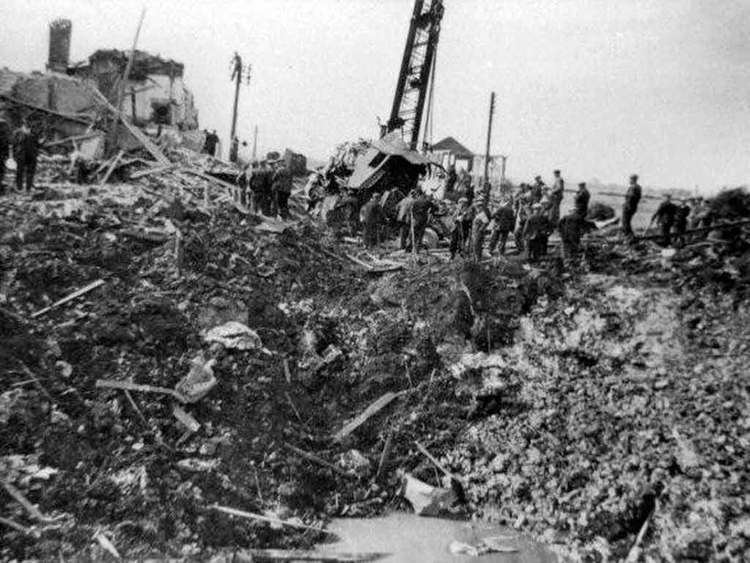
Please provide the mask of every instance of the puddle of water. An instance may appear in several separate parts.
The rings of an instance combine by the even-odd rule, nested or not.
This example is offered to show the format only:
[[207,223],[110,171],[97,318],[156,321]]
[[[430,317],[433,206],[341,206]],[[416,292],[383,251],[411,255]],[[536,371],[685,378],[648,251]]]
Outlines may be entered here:
[[[334,519],[327,529],[340,538],[337,543],[321,545],[321,549],[342,553],[363,552],[374,552],[391,554],[380,560],[390,563],[412,563],[417,562],[440,563],[556,563],[557,557],[539,544],[535,543],[511,530],[483,522],[472,522],[423,517],[412,514],[395,512],[382,517],[363,519]],[[477,557],[450,554],[449,547],[453,539],[476,546],[484,537],[507,536],[501,543],[519,549],[514,553],[491,553]]]

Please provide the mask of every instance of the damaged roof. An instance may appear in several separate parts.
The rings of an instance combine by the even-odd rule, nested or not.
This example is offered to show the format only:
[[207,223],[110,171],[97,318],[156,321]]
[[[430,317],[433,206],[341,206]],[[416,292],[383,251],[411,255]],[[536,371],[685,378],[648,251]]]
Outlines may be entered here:
[[473,158],[475,154],[459,142],[453,136],[449,136],[432,145],[431,150],[436,151],[446,151],[461,158]]

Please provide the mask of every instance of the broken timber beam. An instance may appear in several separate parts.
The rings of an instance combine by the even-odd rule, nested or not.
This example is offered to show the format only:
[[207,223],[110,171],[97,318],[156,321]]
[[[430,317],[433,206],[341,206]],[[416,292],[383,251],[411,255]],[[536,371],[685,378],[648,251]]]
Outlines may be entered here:
[[75,299],[104,284],[105,282],[103,279],[99,279],[57,301],[51,305],[40,310],[32,314],[30,318],[35,318],[42,315],[55,308],[70,301]]
[[370,418],[376,414],[396,398],[405,392],[396,393],[392,392],[387,392],[371,404],[359,415],[346,425],[333,436],[334,440],[339,441],[346,437],[363,424]]
[[98,379],[95,385],[98,388],[104,388],[124,390],[140,392],[147,392],[170,395],[182,403],[186,403],[187,401],[186,397],[174,389],[163,387],[132,383],[132,382],[108,380]]
[[122,122],[128,131],[138,140],[157,162],[164,165],[172,164],[169,160],[162,152],[140,129],[129,122],[115,106],[111,104],[103,94],[95,87],[90,88],[94,94],[101,103],[114,114],[117,119]]
[[85,119],[79,116],[61,113],[50,109],[9,96],[5,94],[0,94],[0,99],[4,99],[14,104],[21,105],[39,111],[53,115],[64,119],[86,125],[91,125],[91,119]]
[[102,179],[99,184],[100,186],[105,184],[124,154],[125,150],[120,150],[119,152],[112,161],[110,165]]

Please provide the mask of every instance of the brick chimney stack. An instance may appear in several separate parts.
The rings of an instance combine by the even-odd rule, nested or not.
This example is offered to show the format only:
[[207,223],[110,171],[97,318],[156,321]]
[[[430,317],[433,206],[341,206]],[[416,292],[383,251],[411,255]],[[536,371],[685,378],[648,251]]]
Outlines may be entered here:
[[49,50],[47,69],[51,71],[65,73],[70,61],[70,52],[72,25],[71,20],[61,18],[50,23]]

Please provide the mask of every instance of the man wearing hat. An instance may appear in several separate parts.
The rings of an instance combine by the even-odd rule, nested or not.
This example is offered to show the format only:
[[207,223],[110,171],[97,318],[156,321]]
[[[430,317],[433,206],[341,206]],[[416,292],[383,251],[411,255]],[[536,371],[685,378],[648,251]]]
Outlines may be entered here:
[[457,253],[463,254],[466,249],[467,243],[471,235],[471,229],[474,216],[474,209],[468,204],[468,198],[463,196],[459,198],[453,219],[454,220],[453,227],[451,234],[450,249],[451,259],[454,259]]
[[411,235],[411,207],[416,196],[416,190],[411,190],[405,197],[400,200],[396,207],[397,219],[400,231],[400,249],[405,250],[408,248]]
[[369,200],[362,208],[360,212],[360,217],[363,227],[363,241],[366,247],[372,248],[378,245],[379,241],[379,234],[380,226],[383,220],[383,211],[380,202],[380,194],[373,192]]
[[553,174],[555,179],[554,183],[549,195],[549,212],[548,216],[551,224],[555,229],[559,221],[561,203],[563,199],[565,183],[560,170],[554,170]]
[[542,256],[546,255],[548,238],[551,228],[547,218],[542,212],[542,206],[539,202],[531,205],[531,214],[525,224],[523,232],[523,238],[527,243],[529,261],[535,261]]
[[271,197],[270,182],[270,172],[264,159],[259,163],[256,161],[253,162],[253,170],[249,180],[249,188],[252,194],[254,204],[255,212],[270,216],[270,201]]
[[674,224],[677,213],[677,206],[671,200],[671,194],[666,194],[662,202],[653,215],[649,224],[649,229],[655,220],[660,227],[661,237],[661,242],[663,246],[669,246],[671,243],[671,229]]
[[515,216],[513,211],[512,200],[510,198],[503,201],[499,207],[495,211],[492,215],[492,221],[493,221],[489,246],[489,253],[493,253],[499,241],[500,243],[500,255],[504,254],[506,246],[508,235],[514,229],[515,223]]
[[471,238],[473,258],[477,261],[481,261],[484,240],[487,226],[489,225],[490,219],[487,207],[483,200],[480,199],[475,202],[475,215],[472,224],[472,233]]
[[632,218],[637,211],[638,206],[642,193],[641,187],[638,183],[638,176],[634,174],[630,176],[629,187],[626,194],[622,212],[622,227],[623,235],[629,240],[634,239],[634,234],[631,225]]
[[574,201],[574,210],[576,214],[582,221],[585,220],[588,210],[588,206],[590,199],[590,195],[585,182],[580,182],[578,185],[578,191],[575,196]]
[[546,186],[540,175],[537,175],[534,180],[536,181],[532,187],[531,192],[533,203],[537,203],[540,202],[544,193],[544,189]]
[[272,191],[278,212],[282,219],[289,219],[289,212],[288,201],[292,191],[292,175],[283,158],[276,161],[276,168],[273,176],[272,187]]

